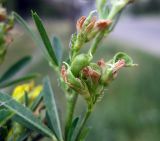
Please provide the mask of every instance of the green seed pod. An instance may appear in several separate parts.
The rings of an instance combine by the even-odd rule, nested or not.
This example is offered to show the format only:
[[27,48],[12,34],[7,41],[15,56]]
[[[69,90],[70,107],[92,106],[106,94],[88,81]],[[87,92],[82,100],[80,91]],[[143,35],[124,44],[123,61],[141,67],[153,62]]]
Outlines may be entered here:
[[102,85],[107,86],[114,78],[113,73],[113,69],[108,67],[108,65],[103,72],[101,77],[100,82]]
[[80,80],[74,76],[72,72],[71,72],[69,68],[67,71],[67,82],[69,86],[77,90],[77,89],[81,89],[83,86]]
[[92,60],[92,56],[88,54],[81,54],[76,56],[71,64],[71,70],[74,75],[74,76],[78,76],[80,72],[84,67],[88,66],[91,60]]
[[91,97],[90,96],[87,85],[86,84],[86,83],[79,79],[74,76],[70,70],[69,68],[67,71],[67,82],[68,86],[74,90],[81,95],[87,100]]

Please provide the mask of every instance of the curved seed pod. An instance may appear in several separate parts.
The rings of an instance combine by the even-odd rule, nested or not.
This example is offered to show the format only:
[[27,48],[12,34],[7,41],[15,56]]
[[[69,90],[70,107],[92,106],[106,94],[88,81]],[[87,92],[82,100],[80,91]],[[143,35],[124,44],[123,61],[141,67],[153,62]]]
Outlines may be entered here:
[[136,64],[133,64],[133,62],[132,58],[125,53],[121,52],[120,52],[116,54],[115,55],[113,59],[113,63],[115,63],[119,60],[122,60],[122,58],[125,62],[125,67],[136,66]]
[[71,64],[71,69],[72,73],[76,76],[78,76],[80,72],[84,67],[88,66],[91,60],[92,60],[92,56],[88,54],[81,54],[76,56]]

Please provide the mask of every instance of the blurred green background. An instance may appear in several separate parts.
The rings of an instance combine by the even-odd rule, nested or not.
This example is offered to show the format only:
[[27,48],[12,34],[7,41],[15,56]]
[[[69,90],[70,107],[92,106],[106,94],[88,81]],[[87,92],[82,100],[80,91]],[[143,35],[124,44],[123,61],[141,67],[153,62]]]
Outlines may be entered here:
[[[159,20],[160,12],[160,0],[137,0],[135,4],[127,9],[113,32],[108,39],[106,38],[101,45],[94,59],[96,61],[101,58],[108,60],[118,51],[122,51],[128,53],[139,66],[138,67],[125,69],[120,72],[117,79],[106,89],[104,99],[98,103],[90,119],[88,124],[91,128],[91,131],[88,136],[87,140],[90,141],[160,141],[160,61],[160,50],[159,46],[160,42],[160,18]],[[75,25],[74,23],[78,16],[83,14],[87,15],[90,10],[94,8],[94,4],[93,1],[81,0],[58,0],[22,0],[24,1],[16,0],[9,1],[5,4],[10,10],[14,10],[20,13],[23,17],[27,19],[31,26],[35,29],[30,18],[30,9],[36,10],[43,18],[49,34],[51,38],[54,33],[62,39],[64,47],[64,60],[68,54],[68,47],[70,36],[75,30]],[[5,71],[7,68],[17,60],[26,55],[30,55],[33,56],[33,60],[29,66],[18,75],[22,75],[28,72],[40,72],[44,76],[49,74],[53,82],[53,87],[56,95],[62,121],[64,121],[65,98],[61,90],[59,90],[57,78],[49,67],[48,64],[43,57],[38,47],[36,47],[30,37],[24,33],[23,29],[18,24],[13,32],[14,40],[13,44],[9,47],[5,62],[1,67],[1,72]],[[84,110],[84,102],[81,98],[78,103],[76,114],[81,114]],[[87,50],[90,47],[86,47]]]

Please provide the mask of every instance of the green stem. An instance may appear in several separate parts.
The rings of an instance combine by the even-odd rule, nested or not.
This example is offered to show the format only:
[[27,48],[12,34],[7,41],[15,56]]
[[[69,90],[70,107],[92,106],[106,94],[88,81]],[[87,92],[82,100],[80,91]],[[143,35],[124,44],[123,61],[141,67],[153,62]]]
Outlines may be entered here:
[[92,45],[89,51],[90,54],[91,52],[92,56],[96,51],[98,47],[99,44],[103,38],[105,33],[105,30],[101,31],[103,32],[100,32],[94,40]]
[[80,138],[84,127],[87,121],[90,116],[90,115],[92,112],[92,108],[88,108],[88,109],[84,118],[82,122],[81,126],[77,135],[75,141],[80,141]]
[[66,118],[65,131],[65,140],[67,141],[67,137],[68,135],[69,129],[71,126],[73,118],[75,106],[77,101],[78,95],[75,93],[71,93],[73,94],[68,94],[67,97],[67,114]]

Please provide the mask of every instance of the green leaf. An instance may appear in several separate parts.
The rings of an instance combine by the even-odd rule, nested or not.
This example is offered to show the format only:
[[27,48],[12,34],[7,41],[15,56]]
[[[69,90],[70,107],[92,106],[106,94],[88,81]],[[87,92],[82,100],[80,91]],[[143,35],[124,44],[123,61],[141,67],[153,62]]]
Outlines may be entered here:
[[46,31],[41,20],[37,14],[36,12],[32,12],[32,16],[34,20],[35,23],[40,35],[45,46],[45,48],[48,54],[51,59],[50,62],[51,60],[51,64],[52,63],[57,66],[58,66],[58,62],[54,51],[52,48],[52,45],[50,41]]
[[28,108],[24,107],[24,106],[13,99],[12,98],[12,97],[7,94],[1,93],[0,91],[0,103],[3,103],[3,107],[4,106],[9,109],[23,121],[24,121],[25,125],[27,125],[27,128],[30,128],[32,131],[32,127],[34,127],[34,130],[35,128],[37,132],[41,132],[47,136],[51,138],[56,140],[56,138],[48,128],[37,118],[33,115],[33,114]]
[[0,109],[0,126],[1,128],[3,124],[4,125],[12,116],[14,114],[10,111],[6,109],[2,109],[1,111]]
[[42,91],[38,96],[37,98],[36,96],[36,98],[33,102],[30,108],[33,112],[36,108],[37,108],[39,104],[42,100],[43,96]]
[[50,82],[48,77],[47,76],[44,80],[44,87],[42,93],[43,91],[43,95],[45,104],[49,119],[50,119],[51,125],[54,130],[55,133],[60,141],[64,140],[63,139],[61,129],[60,122],[58,114],[58,112],[55,100],[53,91],[52,90]]
[[36,73],[34,74],[29,74],[20,78],[19,78],[12,80],[2,83],[0,83],[0,89],[8,87],[18,83],[28,81],[36,78],[40,75]]
[[50,60],[50,56],[49,58],[48,54],[44,48],[42,44],[44,43],[39,39],[41,38],[37,38],[39,37],[34,33],[25,20],[22,19],[24,18],[20,18],[22,17],[15,12],[13,12],[13,14],[18,23],[26,30],[26,34],[27,32],[29,36],[30,36],[37,46],[41,48],[42,52],[43,52],[45,57],[46,57],[47,60]]
[[28,92],[25,92],[24,97],[24,103],[25,107],[28,107],[29,103],[29,101]]
[[73,121],[70,128],[69,129],[67,137],[67,141],[71,141],[72,140],[72,136],[74,136],[74,132],[77,126],[79,119],[79,117],[76,117]]
[[13,65],[4,73],[0,79],[1,84],[2,82],[7,80],[14,76],[14,75],[24,67],[31,61],[31,57],[29,56],[27,56],[21,59]]
[[59,38],[55,36],[53,38],[53,49],[55,53],[56,57],[58,61],[59,66],[60,65],[62,57],[62,44]]

